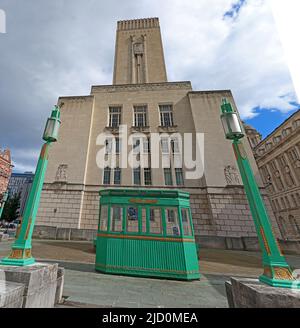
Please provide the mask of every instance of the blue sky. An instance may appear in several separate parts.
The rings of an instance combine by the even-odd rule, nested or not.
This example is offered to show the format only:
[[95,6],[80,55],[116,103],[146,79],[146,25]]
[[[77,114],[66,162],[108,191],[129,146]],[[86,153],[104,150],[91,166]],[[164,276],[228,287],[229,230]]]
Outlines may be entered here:
[[1,0],[0,8],[6,11],[7,27],[7,34],[0,34],[0,96],[1,102],[0,147],[10,147],[16,171],[20,172],[34,170],[42,141],[41,137],[46,120],[52,107],[60,96],[89,94],[91,85],[111,84],[112,77],[116,22],[120,20],[147,17],[159,17],[169,81],[191,81],[194,90],[218,90],[231,89],[242,119],[256,128],[265,136],[275,128],[298,108],[293,85],[271,10],[266,0],[139,0],[112,0],[108,2],[96,0],[53,0],[49,1],[27,0],[22,2],[18,0]]
[[256,109],[258,115],[254,117],[251,119],[245,120],[246,123],[254,127],[261,133],[263,138],[264,138],[270,134],[273,130],[286,120],[289,116],[293,114],[297,110],[293,110],[287,113],[283,113],[275,109],[272,110],[268,109]]

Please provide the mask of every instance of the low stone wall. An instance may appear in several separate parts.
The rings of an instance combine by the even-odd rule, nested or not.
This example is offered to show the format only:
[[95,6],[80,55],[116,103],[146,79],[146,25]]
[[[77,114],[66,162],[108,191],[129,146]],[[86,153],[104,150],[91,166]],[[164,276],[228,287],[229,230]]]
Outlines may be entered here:
[[[260,251],[259,243],[257,237],[231,237],[209,236],[196,236],[196,241],[200,248],[223,249],[231,250],[248,251]],[[284,254],[289,254],[300,255],[300,241],[296,240],[282,240],[278,239],[279,243],[281,249]]]
[[0,282],[0,308],[53,308],[55,304],[60,303],[62,299],[62,293],[64,281],[64,268],[58,268],[58,264],[40,263],[35,263],[34,265],[21,267],[7,266],[1,266],[0,270],[2,278]]
[[65,228],[61,228],[50,226],[42,225],[38,225],[34,227],[33,238],[36,239],[42,239],[59,240],[63,240],[86,241],[92,241],[96,238],[97,232],[97,230],[91,229],[85,229]]

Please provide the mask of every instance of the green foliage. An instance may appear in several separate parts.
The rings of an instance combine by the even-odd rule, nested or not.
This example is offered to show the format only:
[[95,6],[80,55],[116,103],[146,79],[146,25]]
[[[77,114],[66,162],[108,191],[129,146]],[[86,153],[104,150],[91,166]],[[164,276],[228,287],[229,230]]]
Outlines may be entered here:
[[14,220],[18,217],[19,212],[18,211],[20,207],[20,193],[9,197],[5,204],[2,215],[1,220],[4,220],[10,222]]

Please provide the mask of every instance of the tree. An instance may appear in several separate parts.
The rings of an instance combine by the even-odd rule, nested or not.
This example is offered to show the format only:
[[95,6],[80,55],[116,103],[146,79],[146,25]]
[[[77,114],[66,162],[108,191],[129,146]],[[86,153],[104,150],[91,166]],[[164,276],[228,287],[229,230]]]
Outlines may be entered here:
[[10,222],[14,220],[18,217],[19,213],[18,211],[20,207],[20,192],[19,194],[15,194],[7,199],[7,200],[4,207],[2,217],[1,219],[6,221]]

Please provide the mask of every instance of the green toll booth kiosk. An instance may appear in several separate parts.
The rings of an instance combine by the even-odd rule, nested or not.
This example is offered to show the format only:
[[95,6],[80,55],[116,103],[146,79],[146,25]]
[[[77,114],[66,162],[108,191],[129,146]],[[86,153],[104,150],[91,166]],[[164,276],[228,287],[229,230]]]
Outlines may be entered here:
[[177,190],[127,189],[114,189],[108,188],[100,191],[100,213],[96,245],[96,270],[104,273],[185,280],[200,279],[199,266],[190,206],[189,193]]

